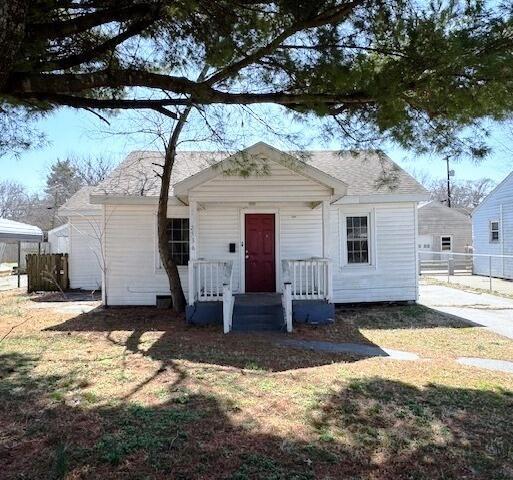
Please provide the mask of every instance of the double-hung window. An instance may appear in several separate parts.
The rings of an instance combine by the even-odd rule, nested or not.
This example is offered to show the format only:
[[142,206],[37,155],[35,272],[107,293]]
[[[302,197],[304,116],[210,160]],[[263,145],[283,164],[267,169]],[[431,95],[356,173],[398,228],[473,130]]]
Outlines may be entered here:
[[496,243],[500,241],[500,226],[499,221],[491,221],[490,224],[490,242],[492,243]]
[[370,215],[356,215],[354,216],[345,216],[346,244],[347,265],[370,264],[370,244],[369,240],[370,222]]
[[448,235],[444,236],[441,236],[441,251],[452,251],[452,237]]
[[187,265],[189,260],[189,218],[169,218],[167,224],[167,235],[169,252],[175,263],[179,266]]

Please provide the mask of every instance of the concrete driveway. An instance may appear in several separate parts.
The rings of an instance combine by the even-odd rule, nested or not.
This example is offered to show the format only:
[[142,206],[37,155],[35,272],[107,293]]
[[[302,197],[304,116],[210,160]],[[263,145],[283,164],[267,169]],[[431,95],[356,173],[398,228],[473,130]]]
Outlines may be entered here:
[[[14,289],[18,288],[17,285],[17,276],[13,275],[9,275],[7,276],[0,276],[0,291],[5,291]],[[27,288],[27,275],[21,275],[21,287]]]
[[492,295],[468,292],[444,286],[432,285],[420,285],[419,303],[438,311],[456,316],[486,327],[499,334],[513,339],[513,299],[509,299]]

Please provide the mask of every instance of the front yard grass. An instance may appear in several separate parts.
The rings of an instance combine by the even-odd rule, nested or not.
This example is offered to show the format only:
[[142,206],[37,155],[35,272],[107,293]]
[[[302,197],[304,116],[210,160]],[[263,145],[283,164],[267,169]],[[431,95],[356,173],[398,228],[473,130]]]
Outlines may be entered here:
[[380,357],[367,358],[321,353],[277,345],[283,335],[222,334],[220,327],[190,328],[168,311],[148,308],[94,310],[87,314],[65,313],[54,304],[41,308],[43,298],[0,293],[0,453],[2,478],[58,479],[123,478],[261,480],[358,479],[513,479],[513,375],[462,366],[453,361],[458,355],[513,359],[513,342],[460,320],[416,305],[352,307],[339,308],[337,323],[328,327],[298,327],[292,338],[372,344],[419,353],[420,361],[398,361]]

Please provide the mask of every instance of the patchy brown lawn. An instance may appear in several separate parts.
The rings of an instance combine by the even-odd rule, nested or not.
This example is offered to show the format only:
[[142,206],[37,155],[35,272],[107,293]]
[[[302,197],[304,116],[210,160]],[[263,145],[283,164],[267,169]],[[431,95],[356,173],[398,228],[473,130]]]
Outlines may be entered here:
[[513,359],[513,342],[457,319],[417,306],[380,306],[340,308],[337,323],[327,328],[298,327],[292,338],[374,344],[418,353],[422,360],[410,362],[313,352],[276,345],[283,335],[222,334],[219,327],[191,328],[167,311],[152,308],[98,309],[80,314],[80,304],[93,309],[96,303],[74,304],[45,303],[48,297],[22,295],[16,292],[0,294],[0,441],[1,477],[40,479],[141,478],[174,479],[406,479],[513,479],[513,375],[461,366],[453,360],[460,355]]

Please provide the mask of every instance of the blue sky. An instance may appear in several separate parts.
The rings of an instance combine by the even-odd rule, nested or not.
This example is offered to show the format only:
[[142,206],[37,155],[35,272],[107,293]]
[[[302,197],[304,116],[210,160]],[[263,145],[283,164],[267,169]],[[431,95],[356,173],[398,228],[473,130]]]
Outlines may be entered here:
[[[9,157],[0,157],[0,180],[17,180],[33,192],[41,190],[44,185],[45,175],[49,165],[58,158],[65,158],[68,154],[85,155],[103,155],[117,163],[131,150],[152,148],[147,140],[137,136],[117,135],[110,135],[100,132],[106,127],[90,112],[62,109],[50,116],[40,123],[39,128],[46,133],[49,143],[45,148],[24,152],[19,158]],[[499,126],[493,130],[490,143],[494,151],[487,159],[477,165],[470,161],[461,161],[452,165],[458,179],[475,179],[488,176],[499,183],[513,168],[513,148],[509,152],[503,146],[508,140],[506,133]],[[438,157],[420,157],[394,146],[383,149],[402,167],[408,170],[429,172],[433,178],[442,178],[445,174],[445,163]],[[315,141],[308,147],[312,149],[339,148],[336,144],[328,145]],[[122,123],[124,118],[122,114],[112,119],[113,123]],[[258,140],[267,141],[260,136],[259,138],[248,137],[248,144]],[[194,144],[188,144],[186,149],[195,149]],[[205,148],[201,144],[195,148]],[[513,143],[511,136],[508,142]]]

